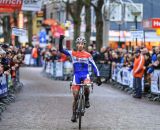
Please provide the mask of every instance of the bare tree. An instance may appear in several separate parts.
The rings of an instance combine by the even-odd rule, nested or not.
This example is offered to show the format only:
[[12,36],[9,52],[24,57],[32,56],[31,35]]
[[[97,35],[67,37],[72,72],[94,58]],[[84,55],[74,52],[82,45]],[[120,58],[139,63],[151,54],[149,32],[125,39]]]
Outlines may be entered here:
[[[75,41],[76,38],[80,35],[80,31],[81,19],[80,15],[82,10],[83,5],[83,1],[81,0],[77,0],[71,3],[69,2],[67,2],[67,5],[66,5],[70,15],[71,15],[72,19],[73,19],[74,27],[74,41]],[[75,42],[74,42],[73,43],[72,45],[73,47],[75,50]]]
[[[85,16],[86,28],[85,37],[87,41],[87,47],[90,42],[91,32],[91,0],[73,0],[75,1],[67,0],[63,0],[63,1],[66,5],[66,18],[69,19],[69,15],[70,15],[73,21],[74,25],[74,37],[73,41],[80,35],[81,18],[81,14],[83,6],[85,6],[85,13],[86,11]],[[75,42],[73,42],[72,46],[73,46],[74,50],[75,48]],[[53,1],[54,3],[54,0]]]
[[10,17],[8,16],[4,16],[3,19],[3,25],[4,35],[3,33],[4,37],[4,42],[10,44],[11,44],[11,30],[10,21]]
[[32,24],[33,26],[32,19],[32,12],[31,11],[28,11],[27,10],[26,15],[28,19],[28,37],[29,45],[32,45],[32,35],[33,37],[32,30]]
[[102,31],[103,33],[103,22],[101,10],[104,3],[104,1],[102,0],[98,0],[97,3],[98,4],[91,3],[91,6],[93,6],[96,14],[96,44],[97,50],[101,50],[99,49],[101,48],[103,43],[103,39],[102,35],[103,37]]
[[87,47],[90,42],[91,32],[91,0],[84,0],[85,10],[86,14],[85,12],[85,16],[86,28],[85,37],[87,41],[87,45],[86,45]]

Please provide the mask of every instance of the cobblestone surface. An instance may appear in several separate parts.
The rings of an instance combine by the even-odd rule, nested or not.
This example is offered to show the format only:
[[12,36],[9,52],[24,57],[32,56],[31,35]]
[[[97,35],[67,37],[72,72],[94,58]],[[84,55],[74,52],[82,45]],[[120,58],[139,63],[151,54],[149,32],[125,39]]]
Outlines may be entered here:
[[[71,111],[72,95],[69,88],[69,82],[65,81],[57,81],[48,79],[40,74],[42,69],[40,68],[21,68],[21,80],[24,84],[23,90],[17,95],[16,102],[11,104],[7,106],[7,110],[2,114],[2,120],[0,123],[0,130],[74,130],[78,129],[78,124],[70,122],[71,115]],[[94,91],[90,97],[91,107],[86,111],[85,115],[82,120],[82,130],[160,130],[160,104],[148,101],[145,99],[134,99],[129,95],[106,84],[105,84],[100,87],[94,85]]]

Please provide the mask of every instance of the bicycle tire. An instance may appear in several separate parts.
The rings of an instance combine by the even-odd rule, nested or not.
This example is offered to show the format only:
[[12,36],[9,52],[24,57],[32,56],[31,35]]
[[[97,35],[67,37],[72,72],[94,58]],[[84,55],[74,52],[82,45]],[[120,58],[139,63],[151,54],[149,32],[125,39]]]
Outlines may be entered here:
[[79,120],[79,129],[81,129],[81,125],[82,117],[82,96],[81,94],[79,101],[79,106],[78,110],[79,110],[78,116]]

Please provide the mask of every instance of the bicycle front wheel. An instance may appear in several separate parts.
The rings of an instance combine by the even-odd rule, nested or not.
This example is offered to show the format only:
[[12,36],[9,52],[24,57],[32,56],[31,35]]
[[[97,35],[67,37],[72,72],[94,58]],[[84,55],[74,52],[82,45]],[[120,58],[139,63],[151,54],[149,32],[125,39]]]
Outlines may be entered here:
[[82,95],[79,100],[79,109],[78,107],[79,112],[78,114],[79,120],[79,129],[81,129],[81,125],[82,117],[82,99],[83,101],[82,97]]

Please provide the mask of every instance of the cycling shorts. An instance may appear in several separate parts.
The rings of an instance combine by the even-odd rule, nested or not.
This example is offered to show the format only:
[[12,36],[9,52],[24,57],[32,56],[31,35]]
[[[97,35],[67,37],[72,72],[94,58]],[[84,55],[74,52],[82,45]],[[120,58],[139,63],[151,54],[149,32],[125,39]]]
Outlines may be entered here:
[[72,90],[75,91],[79,91],[80,90],[80,86],[76,85],[77,84],[81,84],[83,82],[87,84],[88,83],[90,83],[90,79],[89,74],[79,75],[80,74],[75,74],[73,78],[73,82],[72,85],[73,83]]

